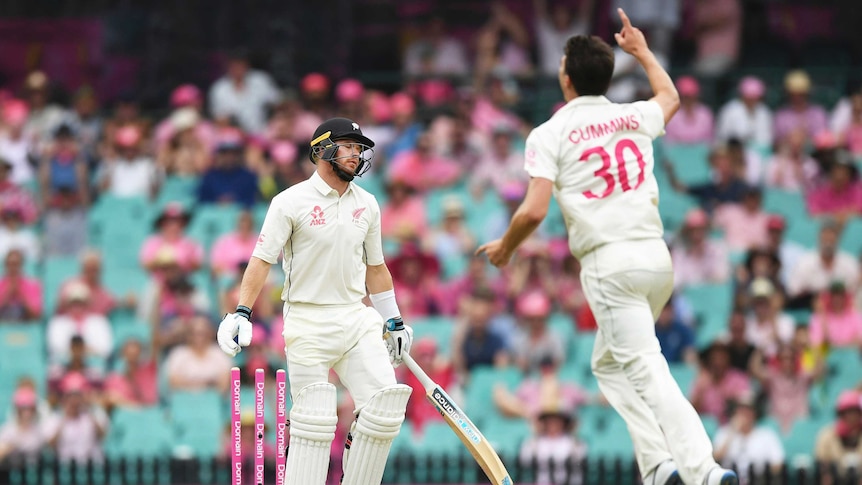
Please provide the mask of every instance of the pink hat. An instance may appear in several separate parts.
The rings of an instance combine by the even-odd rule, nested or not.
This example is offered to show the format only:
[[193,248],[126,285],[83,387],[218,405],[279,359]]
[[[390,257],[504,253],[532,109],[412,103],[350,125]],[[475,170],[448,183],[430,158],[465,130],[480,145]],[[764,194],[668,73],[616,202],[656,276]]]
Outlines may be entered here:
[[438,106],[448,101],[453,96],[453,89],[451,85],[444,80],[436,79],[430,79],[416,84],[416,93],[423,103],[430,106]]
[[15,391],[13,398],[13,403],[15,407],[34,407],[37,402],[37,396],[34,390],[28,387],[22,387]]
[[699,227],[701,228],[709,226],[709,218],[705,211],[701,209],[697,208],[689,211],[686,216],[684,222],[686,227]]
[[63,393],[82,392],[87,391],[89,384],[85,376],[79,372],[70,372],[63,377],[60,384],[60,387]]
[[694,77],[688,76],[681,76],[676,82],[678,91],[681,96],[696,97],[700,94],[700,87],[698,81]]
[[191,84],[183,84],[174,89],[171,95],[171,105],[174,107],[182,107],[201,102],[201,92],[197,87]]
[[837,141],[835,135],[831,131],[825,130],[816,134],[814,137],[813,143],[816,149],[821,150],[826,150],[834,148],[837,146]]
[[740,95],[745,98],[759,98],[763,96],[765,92],[765,85],[759,78],[752,76],[746,76],[740,81],[739,88]]
[[24,101],[17,99],[9,99],[3,105],[3,118],[7,124],[18,126],[26,122],[29,115],[29,107]]
[[545,317],[551,312],[551,303],[549,298],[543,293],[536,291],[525,294],[519,297],[516,303],[516,311],[520,316],[527,317]]
[[401,92],[396,92],[390,98],[390,106],[393,114],[406,115],[412,115],[415,111],[415,102],[408,94]]
[[372,91],[368,100],[368,108],[372,117],[376,123],[384,123],[389,121],[392,116],[392,109],[389,100],[386,95],[378,91]]
[[518,200],[522,200],[526,193],[526,188],[525,184],[518,182],[510,182],[505,184],[502,188],[500,192],[501,197],[507,201]]
[[117,130],[114,136],[114,141],[118,146],[125,147],[132,147],[138,144],[141,139],[141,132],[135,125],[127,125]]
[[786,222],[783,216],[777,214],[773,214],[768,216],[767,223],[767,230],[784,230],[786,226]]
[[355,79],[349,78],[341,81],[336,88],[336,99],[340,102],[352,102],[360,100],[364,94],[364,88],[361,82]]
[[303,78],[301,82],[301,90],[304,92],[326,92],[329,88],[329,81],[327,77],[320,73],[310,73]]
[[836,402],[836,412],[841,412],[853,409],[862,410],[862,399],[857,391],[853,390],[844,390],[839,396]]
[[411,348],[412,349],[411,354],[417,354],[415,355],[424,354],[436,354],[438,347],[436,341],[431,337],[422,337],[413,344]]
[[270,147],[270,156],[273,162],[277,164],[282,165],[293,163],[296,159],[297,153],[297,149],[296,145],[288,141],[275,141]]

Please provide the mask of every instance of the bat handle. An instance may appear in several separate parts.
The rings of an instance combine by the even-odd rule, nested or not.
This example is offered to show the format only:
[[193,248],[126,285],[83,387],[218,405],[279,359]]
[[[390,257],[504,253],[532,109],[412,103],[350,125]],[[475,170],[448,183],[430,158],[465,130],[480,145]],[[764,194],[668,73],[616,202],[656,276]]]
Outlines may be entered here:
[[415,361],[407,352],[402,357],[403,362],[419,381],[426,390],[438,387],[436,384]]

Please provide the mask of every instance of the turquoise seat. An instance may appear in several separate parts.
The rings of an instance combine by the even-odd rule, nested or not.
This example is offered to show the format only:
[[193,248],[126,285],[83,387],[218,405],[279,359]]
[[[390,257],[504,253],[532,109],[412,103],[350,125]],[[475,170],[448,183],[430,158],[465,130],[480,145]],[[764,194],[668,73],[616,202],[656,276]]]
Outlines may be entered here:
[[117,408],[112,415],[110,428],[106,440],[105,450],[109,457],[114,458],[160,457],[169,455],[171,448],[170,426],[165,418],[163,409],[156,407],[148,407],[146,408]]
[[687,396],[689,395],[690,388],[697,374],[697,369],[685,363],[677,363],[673,364],[668,364],[673,377],[683,394]]
[[74,277],[79,272],[80,266],[78,258],[74,257],[48,257],[43,263],[41,279],[43,287],[45,315],[52,315],[54,312],[58,303],[59,290],[63,282],[70,278]]
[[44,327],[36,322],[31,323],[3,323],[0,327],[0,395],[8,397],[12,395],[19,381],[24,378],[33,380],[40,395],[45,396],[47,371],[45,335]]
[[710,177],[710,168],[708,160],[709,152],[709,146],[705,144],[678,144],[670,145],[663,143],[664,149],[663,154],[665,158],[674,168],[676,175],[683,184],[691,185],[708,182]]
[[685,217],[688,212],[694,208],[698,207],[697,200],[686,194],[675,192],[670,186],[662,187],[659,198],[659,210],[661,219],[666,231],[671,232],[677,231],[682,225]]
[[591,441],[587,443],[590,455],[594,457],[603,457],[607,459],[614,459],[618,458],[624,461],[630,460],[634,455],[633,445],[630,438],[626,424],[618,414],[615,412],[608,415],[606,425],[602,432],[591,436]]
[[436,343],[440,354],[446,356],[451,355],[451,347],[452,337],[455,327],[455,322],[447,317],[429,317],[418,319],[410,324],[414,332],[414,342],[426,337],[432,338]]
[[199,177],[195,176],[180,176],[172,175],[167,178],[161,186],[157,199],[157,204],[161,206],[173,202],[178,202],[188,207],[195,203],[197,196],[197,191],[199,183]]
[[791,428],[790,432],[784,439],[785,454],[788,460],[794,460],[801,456],[808,457],[812,456],[814,451],[814,443],[820,431],[828,422],[820,419],[815,419],[809,418],[796,421]]
[[521,447],[524,441],[529,438],[532,432],[530,425],[525,419],[515,418],[496,418],[487,420],[481,431],[485,437],[499,455],[510,457],[518,456]]
[[711,416],[700,416],[701,420],[706,431],[708,435],[711,439],[714,439],[719,427],[718,421],[715,417]]
[[583,369],[586,373],[591,373],[591,364],[592,354],[594,346],[596,334],[593,332],[575,332],[574,339],[570,354],[567,361],[567,365],[571,364]]
[[228,422],[226,418],[226,403],[219,394],[213,391],[191,392],[174,391],[169,399],[169,413],[172,431],[173,452],[183,454],[187,453],[197,457],[210,458],[214,457],[222,451],[221,445]]
[[702,347],[711,342],[723,332],[729,319],[733,298],[733,289],[729,283],[723,284],[709,284],[689,286],[682,293],[692,307],[698,322],[696,332],[697,346]]
[[480,428],[486,418],[493,415],[501,417],[493,402],[493,390],[498,385],[503,385],[513,392],[522,380],[521,372],[513,367],[498,369],[490,367],[481,367],[472,369],[468,384],[465,390],[465,402],[462,407]]
[[551,314],[548,320],[548,329],[562,342],[565,353],[565,357],[567,360],[571,358],[573,347],[575,343],[576,335],[575,322],[569,314],[560,312],[556,312]]
[[239,206],[232,204],[222,204],[220,205],[205,205],[197,206],[187,230],[188,235],[200,243],[208,254],[215,241],[221,236],[233,231],[236,226],[236,222],[241,210]]
[[851,218],[844,227],[840,242],[840,248],[855,256],[862,253],[862,219],[858,218]]

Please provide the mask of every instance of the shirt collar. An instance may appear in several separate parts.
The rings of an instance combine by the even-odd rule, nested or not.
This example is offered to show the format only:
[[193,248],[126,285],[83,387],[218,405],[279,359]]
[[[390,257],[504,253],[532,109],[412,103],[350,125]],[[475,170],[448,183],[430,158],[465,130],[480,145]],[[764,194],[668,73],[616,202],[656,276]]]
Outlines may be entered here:
[[586,105],[595,105],[610,104],[611,102],[604,96],[578,96],[566,104],[566,108],[571,107]]
[[[336,190],[330,186],[320,177],[319,173],[315,170],[309,179],[312,185],[321,195],[326,196],[333,194],[337,196],[338,194]],[[347,189],[344,194],[346,194],[352,190],[353,183],[350,182]]]

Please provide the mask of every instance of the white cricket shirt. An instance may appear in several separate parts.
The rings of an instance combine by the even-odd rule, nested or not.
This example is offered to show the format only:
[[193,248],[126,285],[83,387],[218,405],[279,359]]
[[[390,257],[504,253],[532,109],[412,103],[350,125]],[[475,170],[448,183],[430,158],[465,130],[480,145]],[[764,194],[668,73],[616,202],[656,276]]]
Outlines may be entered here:
[[601,96],[580,96],[559,109],[548,121],[532,130],[526,141],[525,167],[530,176],[548,179],[555,183],[554,192],[566,222],[571,251],[578,259],[603,244],[619,241],[662,238],[663,228],[658,209],[658,186],[653,174],[654,164],[652,140],[664,133],[664,117],[658,102],[644,101],[627,104],[616,104]]
[[366,265],[379,265],[384,263],[380,227],[380,208],[373,195],[351,182],[342,197],[315,172],[310,178],[285,190],[274,197],[267,212],[253,256],[275,265],[280,252],[284,252],[283,267],[286,277],[281,299],[288,303],[306,303],[320,305],[343,305],[359,303],[366,294]]

